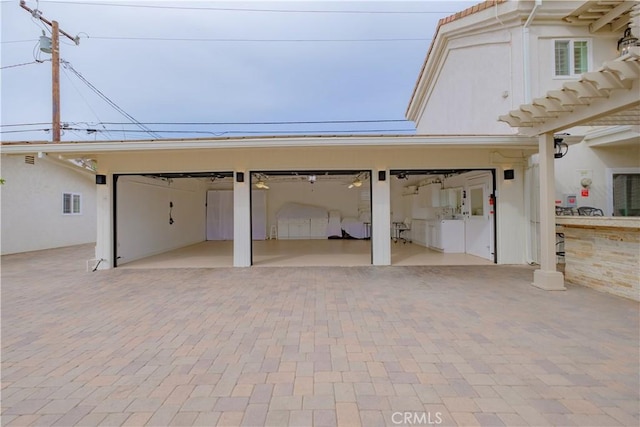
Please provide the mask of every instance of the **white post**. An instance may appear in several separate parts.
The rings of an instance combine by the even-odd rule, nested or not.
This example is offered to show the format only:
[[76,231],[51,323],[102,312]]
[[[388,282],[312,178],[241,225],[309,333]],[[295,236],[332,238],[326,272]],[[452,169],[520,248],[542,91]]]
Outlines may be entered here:
[[378,171],[373,171],[373,175],[371,180],[372,190],[372,229],[371,236],[373,256],[373,265],[385,266],[391,264],[391,252],[390,223],[391,219],[390,208],[390,181],[389,170],[383,170],[385,173],[385,180],[381,182],[378,178]]
[[106,185],[101,184],[96,186],[96,207],[97,211],[96,216],[96,235],[95,258],[95,263],[92,268],[96,265],[98,270],[114,268],[113,249],[114,249],[113,234],[113,204],[112,200],[113,188],[113,175],[108,173],[106,180]]
[[540,269],[534,271],[534,278],[533,285],[544,290],[565,290],[563,274],[556,271],[556,253],[555,244],[556,240],[555,227],[555,184],[554,161],[554,138],[553,133],[546,133],[539,136],[540,178]]
[[[233,196],[234,202],[234,226],[233,249],[234,256],[233,261],[234,267],[247,267],[251,266],[251,219],[250,198],[251,180],[248,173],[241,171],[236,171],[234,178],[234,192]],[[242,174],[244,178],[244,182],[238,182],[238,174]]]

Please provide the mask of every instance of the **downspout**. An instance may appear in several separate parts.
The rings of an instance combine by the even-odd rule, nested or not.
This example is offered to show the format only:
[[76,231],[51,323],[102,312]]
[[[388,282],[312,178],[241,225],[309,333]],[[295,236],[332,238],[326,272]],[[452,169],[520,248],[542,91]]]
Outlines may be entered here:
[[[522,44],[523,66],[523,76],[524,104],[531,103],[531,98],[530,47],[530,35],[529,26],[535,17],[538,9],[542,4],[542,0],[536,0],[535,4],[528,17],[522,29]],[[537,264],[536,257],[533,253],[533,243],[536,236],[532,231],[531,197],[533,196],[531,186],[531,182],[525,178],[524,188],[525,200],[525,207],[527,228],[526,237],[527,242],[526,259],[527,264],[532,265]],[[534,169],[529,165],[529,174],[525,174],[531,181]]]
[[542,5],[542,0],[536,0],[535,4],[526,21],[523,27],[522,34],[522,39],[523,69],[524,91],[524,104],[527,104],[531,102],[531,90],[530,59],[530,42],[529,25],[533,20],[537,12],[538,7]]

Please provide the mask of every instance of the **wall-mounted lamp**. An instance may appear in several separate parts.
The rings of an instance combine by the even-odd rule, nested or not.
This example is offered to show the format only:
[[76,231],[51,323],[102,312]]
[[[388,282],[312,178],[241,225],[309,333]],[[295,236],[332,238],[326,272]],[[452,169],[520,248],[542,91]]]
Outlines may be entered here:
[[563,138],[559,137],[554,137],[554,158],[558,159],[563,157],[567,154],[568,150],[568,146],[567,144],[563,142]]
[[638,46],[638,38],[633,36],[631,32],[631,28],[629,27],[625,29],[623,37],[619,39],[617,45],[617,49],[621,57],[622,56],[628,54],[631,47]]
[[382,170],[380,171],[378,171],[378,180],[381,181],[386,181],[386,171]]
[[507,169],[503,171],[504,179],[505,180],[513,180],[515,175],[513,169]]
[[236,172],[236,182],[240,183],[244,182],[244,172]]
[[96,174],[95,180],[97,185],[106,185],[107,178],[106,175],[104,175],[98,174],[97,176]]

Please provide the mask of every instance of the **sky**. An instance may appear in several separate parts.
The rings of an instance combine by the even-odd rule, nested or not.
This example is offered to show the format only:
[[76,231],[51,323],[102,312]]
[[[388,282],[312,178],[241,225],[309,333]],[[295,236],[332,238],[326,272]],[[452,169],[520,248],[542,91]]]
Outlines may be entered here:
[[[27,7],[41,11],[43,18],[59,21],[60,29],[79,39],[78,46],[62,35],[60,77],[62,141],[77,141],[225,137],[248,135],[321,134],[413,134],[414,124],[405,120],[404,114],[439,20],[480,1],[194,1],[27,0]],[[0,0],[0,141],[51,140],[51,55],[39,51],[39,35],[50,35],[50,28],[21,8],[19,0]]]

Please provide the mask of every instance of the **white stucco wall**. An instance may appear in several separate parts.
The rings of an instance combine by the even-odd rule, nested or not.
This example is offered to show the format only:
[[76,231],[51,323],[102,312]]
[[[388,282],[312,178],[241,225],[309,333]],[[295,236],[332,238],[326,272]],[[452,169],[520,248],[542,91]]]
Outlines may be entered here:
[[[56,163],[48,159],[35,157],[35,164],[26,164],[24,156],[18,155],[14,156],[2,155],[0,176],[7,182],[0,187],[1,201],[1,254],[9,254],[96,242],[96,192],[95,177],[89,173],[79,172]],[[63,193],[81,193],[81,215],[62,215]]]
[[435,85],[427,97],[425,109],[416,124],[418,133],[423,134],[511,134],[515,133],[508,125],[497,121],[498,112],[510,110],[512,93],[512,69],[509,40],[504,34],[493,37],[486,36],[487,40],[471,40],[460,41],[448,51],[441,69],[438,70]]
[[600,68],[605,61],[610,61],[618,56],[617,45],[618,36],[614,35],[608,36],[599,35],[596,37],[588,31],[588,27],[576,27],[555,25],[551,26],[538,25],[531,28],[531,65],[531,88],[532,98],[540,97],[550,90],[560,89],[565,81],[577,80],[575,77],[555,77],[554,44],[555,39],[586,39],[590,44],[590,56],[589,71],[594,71]]
[[[427,77],[423,77],[428,83],[421,111],[416,121],[417,131],[422,134],[514,134],[516,130],[497,120],[499,116],[534,98],[543,96],[547,91],[561,88],[564,82],[577,79],[573,77],[555,77],[554,72],[554,39],[587,39],[590,44],[590,71],[597,70],[604,62],[617,57],[616,45],[619,34],[606,35],[589,33],[588,26],[568,26],[560,22],[534,21],[525,31],[520,22],[501,27],[494,18],[487,20],[487,29],[479,29],[472,18],[469,22],[470,28],[464,30],[464,19],[442,28],[440,37],[448,37],[445,47],[438,45],[442,52],[432,52]],[[529,53],[528,63],[524,57],[526,49]],[[525,100],[527,91],[531,99]]]
[[[138,176],[120,176],[118,180],[117,190],[118,194],[117,207],[117,241],[119,258],[118,263],[123,264],[144,257],[200,242],[205,240],[206,200],[205,186],[201,181],[193,179],[176,179],[171,182]],[[169,223],[169,202],[172,202],[171,216],[174,220],[173,225]]]
[[[608,205],[608,198],[612,193],[612,188],[607,188],[607,176],[606,169],[611,168],[640,168],[640,144],[595,148],[590,147],[584,142],[570,146],[567,154],[564,158],[555,160],[556,186],[556,200],[561,200],[564,206],[564,194],[577,194],[577,205],[594,207],[602,209],[606,213],[613,207]],[[581,196],[582,187],[579,182],[583,176],[589,177],[592,181],[588,197]]]

